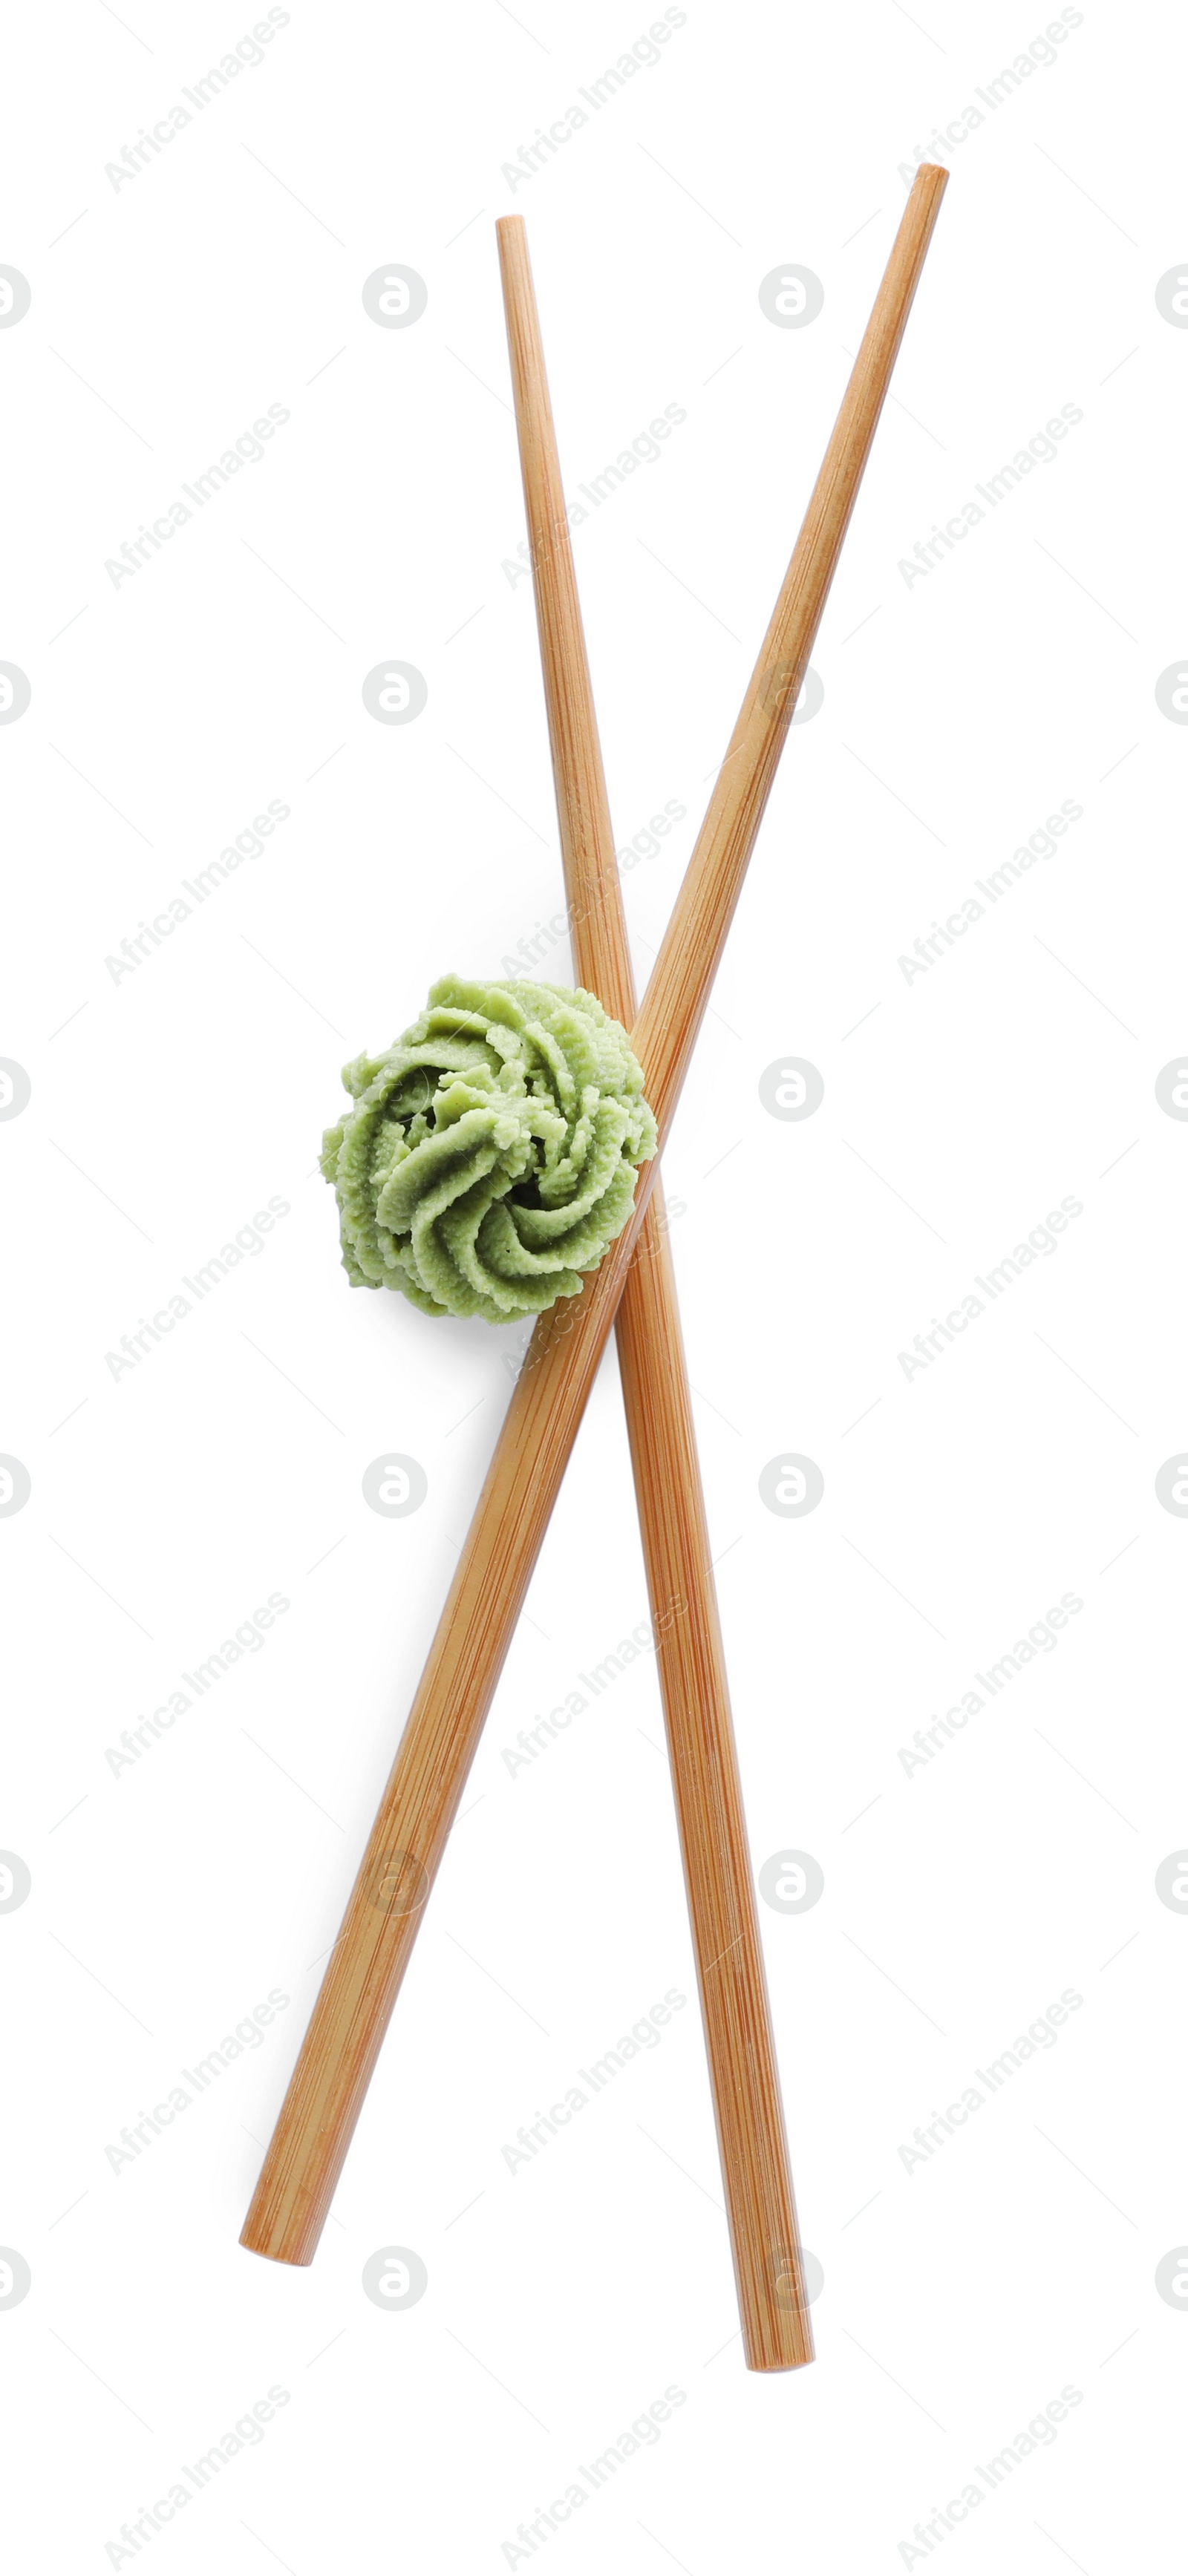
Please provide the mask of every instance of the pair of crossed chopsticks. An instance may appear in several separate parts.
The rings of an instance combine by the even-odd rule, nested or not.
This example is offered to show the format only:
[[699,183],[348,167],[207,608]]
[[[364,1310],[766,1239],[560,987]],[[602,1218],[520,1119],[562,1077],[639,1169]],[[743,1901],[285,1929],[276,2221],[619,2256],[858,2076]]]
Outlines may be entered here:
[[[312,2261],[606,1340],[615,1319],[747,2363],[754,2369],[783,2369],[811,2360],[813,2351],[673,1272],[654,1161],[641,1170],[633,1218],[582,1291],[538,1320],[241,2235],[245,2247],[283,2262]],[[506,217],[497,227],[562,850],[578,977],[629,1029],[664,1144],[842,546],[947,178],[941,167],[918,171],[784,583],[641,1009],[637,1007],[523,219]]]

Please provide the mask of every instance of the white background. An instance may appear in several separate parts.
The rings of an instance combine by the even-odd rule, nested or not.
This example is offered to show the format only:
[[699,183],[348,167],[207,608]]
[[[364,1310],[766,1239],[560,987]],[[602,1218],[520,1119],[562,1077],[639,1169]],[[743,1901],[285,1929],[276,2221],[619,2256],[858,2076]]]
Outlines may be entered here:
[[[159,2569],[500,2568],[518,2529],[671,2385],[686,2401],[533,2556],[564,2569],[896,2568],[912,2531],[1069,2384],[1082,2402],[931,2555],[964,2570],[1162,2565],[1181,2519],[1170,2466],[1187,2323],[1155,2290],[1155,2264],[1187,2237],[1177,2071],[1184,1920],[1156,1897],[1154,1871],[1187,1829],[1181,1742],[1184,1528],[1153,1483],[1183,1437],[1184,1127],[1157,1105],[1154,1080],[1184,1041],[1183,730],[1158,709],[1154,683],[1181,651],[1182,333],[1156,310],[1155,284],[1181,257],[1182,40],[1169,12],[1097,6],[949,155],[954,172],[817,649],[824,707],[791,735],[666,1163],[754,1857],[808,1850],[825,1894],[802,1916],[761,1907],[803,2235],[824,2268],[814,2368],[764,2381],[743,2369],[653,1661],[645,1657],[514,1777],[501,1753],[646,1614],[614,1355],[605,1363],[320,2253],[309,2271],[272,2268],[236,2246],[245,2206],[505,1404],[514,1337],[347,1290],[316,1154],[346,1056],[392,1039],[445,968],[485,973],[562,898],[529,582],[507,578],[524,531],[492,224],[513,206],[527,217],[568,490],[604,467],[669,403],[688,417],[574,538],[616,827],[625,844],[671,799],[687,819],[623,880],[642,983],[668,914],[907,193],[902,168],[1041,32],[1043,11],[863,0],[841,12],[697,5],[630,83],[515,191],[501,168],[645,32],[645,10],[472,0],[442,14],[296,5],[264,56],[120,188],[104,171],[248,30],[249,10],[75,3],[9,29],[2,258],[30,280],[31,310],[0,338],[11,556],[0,648],[33,692],[0,741],[12,856],[3,1037],[33,1096],[0,1132],[10,1223],[5,1450],[29,1468],[31,1499],[3,1523],[8,1782],[0,1839],[32,1872],[28,1901],[0,1918],[9,2000],[2,2239],[31,2267],[29,2295],[4,2311],[7,2555],[23,2571],[130,2565],[104,2548],[275,2384],[290,2402],[175,2520],[135,2546]],[[500,2148],[673,1986],[691,2006],[525,2169]],[[118,1774],[105,1753],[275,1590],[291,1603],[262,1645]],[[1084,1211],[954,1345],[908,1381],[897,1358],[1066,1196]],[[275,1987],[291,2004],[175,2124],[114,2172],[104,2150]],[[117,1381],[104,1360],[273,1195],[290,1207],[265,1244]],[[273,403],[291,413],[263,454],[118,586],[104,566]],[[897,1756],[1067,1591],[1084,1607],[991,1705],[910,1776]],[[896,2152],[1068,1987],[1081,2009],[921,2168]],[[103,962],[274,799],[291,819],[129,974]],[[910,984],[896,961],[1069,799],[1083,819]],[[909,585],[899,564],[1067,404],[1084,419],[949,555]],[[371,1513],[360,1480],[387,1442],[423,1463],[428,1500],[404,1520]],[[757,1479],[783,1443],[820,1463],[825,1499],[798,1521],[765,1510]],[[803,1124],[771,1118],[757,1083],[783,1049],[821,1068],[825,1101]],[[360,684],[385,655],[425,674],[429,704],[407,728],[372,721]],[[392,260],[424,276],[428,310],[407,330],[370,321],[362,281]],[[760,279],[792,260],[823,281],[821,317],[785,331],[760,312]],[[388,2244],[419,2252],[429,2288],[398,2314],[365,2298],[363,2263]]]

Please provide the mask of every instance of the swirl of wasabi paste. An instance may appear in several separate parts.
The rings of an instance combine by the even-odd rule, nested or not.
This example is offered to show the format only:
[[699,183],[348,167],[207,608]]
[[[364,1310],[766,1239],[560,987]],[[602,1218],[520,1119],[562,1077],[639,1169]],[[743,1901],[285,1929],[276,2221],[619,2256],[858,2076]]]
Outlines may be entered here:
[[529,982],[481,982],[450,975],[435,982],[423,1015],[383,1055],[359,1055],[341,1075],[354,1104],[324,1136],[319,1168],[337,1192],[343,1265],[353,1285],[395,1288],[427,1314],[475,1316],[497,1324],[534,1314],[579,1291],[631,1215],[638,1166],[656,1153],[657,1131],[626,1031],[587,991]]

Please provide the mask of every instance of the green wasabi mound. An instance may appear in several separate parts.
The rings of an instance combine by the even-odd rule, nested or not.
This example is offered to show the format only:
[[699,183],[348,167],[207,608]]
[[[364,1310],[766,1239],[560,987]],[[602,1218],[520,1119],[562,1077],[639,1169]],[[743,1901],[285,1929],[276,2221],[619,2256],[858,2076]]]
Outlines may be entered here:
[[643,1097],[643,1076],[623,1026],[584,990],[527,982],[480,982],[449,975],[434,983],[425,1012],[383,1055],[359,1055],[341,1075],[354,1104],[324,1136],[319,1167],[336,1192],[344,1266],[353,1285],[394,1288],[429,1315],[477,1316],[496,1324],[535,1314],[578,1292],[631,1215],[638,1166],[657,1152],[656,1120]]

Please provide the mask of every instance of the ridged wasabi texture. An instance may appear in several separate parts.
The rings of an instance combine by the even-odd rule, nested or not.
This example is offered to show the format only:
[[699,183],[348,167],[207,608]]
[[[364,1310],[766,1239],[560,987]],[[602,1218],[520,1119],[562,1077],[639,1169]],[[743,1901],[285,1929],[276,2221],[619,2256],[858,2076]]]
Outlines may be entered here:
[[361,1055],[342,1070],[354,1104],[324,1136],[320,1167],[338,1197],[343,1264],[353,1285],[395,1288],[426,1313],[477,1316],[496,1324],[537,1313],[579,1291],[631,1214],[638,1166],[656,1153],[656,1126],[626,1031],[588,992],[553,985],[470,981],[451,974],[435,983],[423,1015],[382,1056]]

